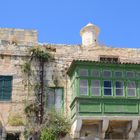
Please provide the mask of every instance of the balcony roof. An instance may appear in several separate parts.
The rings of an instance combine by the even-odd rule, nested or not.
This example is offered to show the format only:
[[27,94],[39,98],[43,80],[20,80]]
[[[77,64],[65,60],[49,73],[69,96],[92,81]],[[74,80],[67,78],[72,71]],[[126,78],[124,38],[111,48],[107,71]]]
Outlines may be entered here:
[[132,62],[128,61],[130,62],[124,61],[126,62],[119,62],[121,61],[117,62],[102,62],[98,60],[98,61],[93,60],[79,59],[76,60],[74,59],[71,64],[67,72],[68,75],[71,75],[77,65],[91,65],[95,64],[100,65],[108,65],[117,66],[115,65],[119,66],[123,65],[121,66],[133,66],[131,65],[136,66],[140,68],[140,62]]

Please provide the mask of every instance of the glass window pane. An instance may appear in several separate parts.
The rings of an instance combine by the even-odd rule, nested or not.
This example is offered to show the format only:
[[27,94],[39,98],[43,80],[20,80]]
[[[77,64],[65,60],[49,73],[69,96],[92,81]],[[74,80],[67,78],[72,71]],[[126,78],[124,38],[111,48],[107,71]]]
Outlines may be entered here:
[[136,96],[135,89],[128,89],[128,96]]
[[136,86],[134,81],[129,81],[127,84],[127,88],[128,96],[136,96]]
[[112,90],[110,89],[104,89],[104,95],[108,95],[108,96],[112,95]]
[[87,95],[88,93],[88,80],[80,80],[80,95]]
[[117,81],[115,82],[116,90],[116,96],[123,96],[124,88],[124,83],[121,81]]
[[91,88],[93,97],[94,96],[99,96],[100,94],[100,81],[98,80],[92,80],[91,83]]
[[140,81],[138,84],[138,88],[140,89]]
[[55,89],[55,107],[58,111],[59,110],[62,108],[62,96],[63,90],[61,89]]
[[116,96],[123,96],[123,89],[116,89]]
[[129,70],[126,74],[127,78],[134,78],[134,72],[130,71]]
[[49,108],[50,108],[54,107],[58,112],[62,107],[63,99],[62,100],[63,89],[61,88],[53,88],[55,89],[50,89],[48,94],[47,97],[47,104]]
[[104,95],[108,95],[108,96],[112,95],[112,85],[111,81],[106,81],[108,80],[104,81]]
[[136,74],[136,78],[140,78],[140,72],[137,72]]
[[136,86],[135,87],[135,82],[133,80],[132,82],[128,82],[127,87],[130,88],[135,88]]
[[104,70],[103,72],[103,76],[106,77],[111,77],[111,71],[107,70]]
[[115,74],[116,79],[117,77],[120,78],[124,75],[123,74],[122,71],[116,71]]
[[79,75],[82,76],[88,76],[88,70],[86,69],[80,69],[79,71]]
[[116,81],[116,88],[123,88],[124,85],[123,82],[119,81]]
[[92,80],[92,87],[100,87],[100,81],[98,80]]
[[94,88],[93,86],[92,91],[92,95],[95,96],[99,96],[100,94],[100,88]]
[[110,87],[111,89],[111,81],[104,81],[104,87]]
[[91,76],[96,77],[100,77],[100,71],[98,70],[92,70]]
[[47,99],[47,103],[48,107],[50,107],[54,106],[54,97],[55,99],[54,94],[54,89],[50,89],[48,93]]

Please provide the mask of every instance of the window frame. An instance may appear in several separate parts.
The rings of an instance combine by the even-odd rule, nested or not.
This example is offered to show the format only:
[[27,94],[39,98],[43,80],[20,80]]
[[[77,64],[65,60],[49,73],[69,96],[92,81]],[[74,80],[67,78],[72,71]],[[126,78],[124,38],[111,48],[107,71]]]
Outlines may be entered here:
[[[89,96],[89,90],[90,92],[89,87],[89,80],[85,78],[80,78],[79,81],[79,85],[78,92],[79,90],[78,94],[79,92],[79,96]],[[80,94],[80,80],[87,80],[87,94]]]
[[[110,79],[104,79],[103,82],[103,96],[106,97],[112,97],[113,95],[113,81]],[[104,81],[110,81],[111,83],[111,88],[106,88],[108,87],[105,88],[104,85]],[[105,89],[110,89],[111,89],[111,95],[105,95]]]
[[[102,76],[105,80],[107,77],[108,79],[112,78],[113,74],[112,69],[102,69]],[[110,72],[111,75],[109,77],[105,76],[104,77],[104,72],[106,71]]]
[[[136,72],[131,70],[126,70],[125,75],[126,79],[135,79],[136,77]],[[129,77],[128,78],[127,73],[131,72],[132,72],[134,77]]]
[[[137,88],[136,81],[126,81],[126,91],[127,95],[125,95],[129,98],[136,98],[137,96]],[[135,96],[129,96],[128,93],[128,89],[134,89],[135,93]],[[134,82],[135,83],[135,87],[133,88],[128,88],[128,83],[131,83],[129,82]]]
[[[136,72],[140,71],[139,70],[138,68],[134,69],[134,67],[128,66],[127,67],[121,64],[118,64],[118,66],[110,64],[97,64],[97,63],[94,65],[78,65],[80,66],[76,67],[77,77],[75,77],[75,80],[78,85],[75,87],[77,87],[75,95],[78,96],[82,97],[83,96],[90,97],[95,98],[93,97],[101,98],[103,97],[108,98],[112,97],[119,98],[140,98],[140,94],[138,97],[138,89],[137,85],[140,81],[136,76]],[[127,93],[127,82],[128,80],[132,80],[135,81],[136,85],[135,92],[135,96],[130,97]],[[100,80],[100,95],[98,96],[93,95],[92,92],[92,80]],[[87,90],[88,88],[87,94],[80,95],[80,80],[84,80],[83,79],[87,80],[88,82],[87,86],[88,84]],[[111,85],[113,87],[109,89],[111,89],[111,95],[104,95],[105,91],[104,90],[104,81],[111,81]],[[116,86],[116,81],[120,81],[123,82],[124,86],[123,87],[123,95],[117,95]],[[79,76],[78,72],[79,72],[80,69],[87,69],[88,73],[88,76]],[[127,78],[126,76],[126,72],[129,71],[130,71],[134,73],[134,77],[132,78]],[[92,75],[92,72],[95,70],[99,71],[99,75],[101,76]],[[104,71],[109,71],[110,73],[111,74],[107,77],[108,76],[103,76],[103,72],[106,72]],[[115,73],[117,72],[121,72],[120,77],[117,77]]]
[[[100,78],[101,76],[101,69],[97,68],[94,68],[90,69],[90,76],[96,78]],[[95,76],[92,74],[94,70],[97,70],[99,72],[99,76]]]
[[[80,68],[78,71],[79,78],[80,77],[88,77],[89,75],[89,69],[87,68]],[[87,70],[87,75],[80,75],[80,70]]]
[[[101,84],[101,80],[97,79],[91,79],[90,82],[90,86],[91,84],[90,89],[90,95],[93,97],[100,97],[101,95],[101,86],[102,88]],[[92,81],[99,81],[100,86],[99,87],[95,87],[95,88],[99,88],[99,95],[93,95],[92,88]]]
[[[11,101],[12,97],[13,82],[13,76],[9,75],[0,75],[0,84],[2,84],[0,88],[0,102],[3,101]],[[6,84],[4,83],[7,82]],[[6,95],[7,93],[7,97]],[[8,87],[10,88],[7,88]]]
[[[122,80],[117,80],[117,78],[114,82],[114,87],[115,97],[120,98],[118,97],[122,98],[120,97],[125,97],[125,82]],[[122,82],[123,84],[123,88],[116,88],[116,82]],[[123,95],[120,95],[120,96],[116,94],[116,90],[118,89],[122,89],[123,91]]]
[[[58,111],[63,111],[64,109],[64,88],[62,87],[49,87],[49,93],[51,89],[52,91],[53,89],[53,95],[54,93],[53,97],[54,95],[53,103],[50,105],[48,105],[48,99],[49,101],[48,96],[49,96],[47,93],[46,100],[46,105],[47,109],[52,109],[53,108],[57,111],[57,110],[55,106],[55,99],[56,95],[55,97],[56,91],[56,90],[61,89],[62,91],[61,99],[62,99],[61,109],[59,110]],[[51,93],[50,92],[50,94],[51,94]]]
[[[124,71],[119,69],[115,70],[113,70],[113,74],[114,72],[113,76],[115,80],[116,78],[116,80],[119,79],[123,79],[124,77]],[[116,72],[122,72],[122,77],[118,77],[116,76]]]

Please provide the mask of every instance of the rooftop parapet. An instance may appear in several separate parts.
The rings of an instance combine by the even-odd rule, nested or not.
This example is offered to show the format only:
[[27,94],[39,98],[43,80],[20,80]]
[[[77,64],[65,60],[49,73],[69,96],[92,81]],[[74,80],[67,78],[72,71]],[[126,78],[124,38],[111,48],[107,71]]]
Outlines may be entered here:
[[22,29],[8,28],[0,28],[0,44],[2,44],[8,42],[11,44],[15,44],[26,45],[37,45],[38,41],[38,34],[36,30],[26,30]]

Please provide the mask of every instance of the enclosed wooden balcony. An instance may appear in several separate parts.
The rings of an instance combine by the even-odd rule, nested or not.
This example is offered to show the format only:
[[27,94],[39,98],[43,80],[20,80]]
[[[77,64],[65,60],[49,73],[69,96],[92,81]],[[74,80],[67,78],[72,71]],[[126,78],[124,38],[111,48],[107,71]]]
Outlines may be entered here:
[[77,116],[116,116],[114,115],[123,116],[136,116],[140,115],[140,65],[138,64],[125,64],[117,63],[115,60],[115,63],[107,63],[101,62],[85,61],[77,60],[72,63],[72,64],[68,72],[71,78],[71,83],[72,95],[70,109],[71,107],[71,118],[73,119]]

